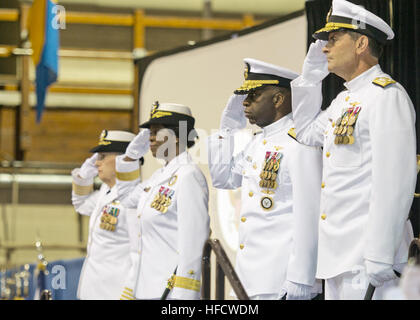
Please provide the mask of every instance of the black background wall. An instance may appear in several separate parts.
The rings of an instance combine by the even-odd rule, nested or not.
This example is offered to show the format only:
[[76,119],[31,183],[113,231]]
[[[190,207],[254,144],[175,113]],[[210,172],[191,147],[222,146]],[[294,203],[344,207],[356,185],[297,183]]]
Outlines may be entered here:
[[[419,138],[420,132],[420,35],[420,0],[350,0],[350,2],[363,6],[368,10],[379,16],[389,24],[394,29],[395,37],[393,41],[386,45],[384,53],[379,62],[383,70],[404,86],[412,101],[416,111],[417,153],[420,152]],[[307,43],[308,47],[315,39],[311,38],[313,33],[324,26],[326,21],[326,16],[331,6],[331,0],[314,0],[312,1],[307,1],[305,6],[308,24],[308,32]],[[342,79],[331,73],[323,82],[323,95],[324,99],[322,108],[324,109],[328,106],[338,93],[344,89]],[[418,237],[420,229],[420,199],[415,198],[411,210],[410,218],[412,222],[415,236]],[[420,189],[420,178],[419,178],[416,189],[418,193]]]

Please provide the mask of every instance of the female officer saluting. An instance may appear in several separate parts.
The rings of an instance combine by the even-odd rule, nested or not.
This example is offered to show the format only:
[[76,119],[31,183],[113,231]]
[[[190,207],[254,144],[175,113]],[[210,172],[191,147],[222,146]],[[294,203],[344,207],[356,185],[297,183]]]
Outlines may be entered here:
[[[134,215],[130,213],[128,209],[123,206],[121,202],[139,182],[139,171],[133,173],[133,179],[120,184],[118,191],[115,186],[116,180],[115,157],[124,153],[129,143],[136,136],[130,132],[114,130],[103,130],[97,146],[89,151],[95,154],[86,160],[81,167],[72,171],[73,182],[72,195],[72,202],[76,212],[90,217],[89,222],[89,235],[87,247],[87,253],[80,276],[77,297],[82,300],[107,300],[120,298],[121,290],[129,292],[133,289],[125,284],[128,272],[139,257],[131,254],[129,227],[132,223]],[[93,191],[93,182],[97,175],[103,183],[100,190]],[[140,164],[144,159],[140,159]]]
[[149,121],[141,125],[142,130],[130,144],[125,154],[117,157],[117,186],[134,177],[139,165],[138,159],[150,149],[154,157],[165,161],[165,166],[158,170],[147,180],[136,187],[124,201],[124,205],[130,208],[137,207],[137,244],[141,259],[133,274],[134,290],[133,295],[138,299],[160,299],[167,286],[171,290],[167,299],[199,299],[200,295],[201,258],[203,246],[209,235],[208,194],[207,182],[202,172],[192,160],[187,150],[195,142],[186,140],[189,135],[194,133],[194,119],[189,108],[178,104],[160,104],[156,102],[152,109]]

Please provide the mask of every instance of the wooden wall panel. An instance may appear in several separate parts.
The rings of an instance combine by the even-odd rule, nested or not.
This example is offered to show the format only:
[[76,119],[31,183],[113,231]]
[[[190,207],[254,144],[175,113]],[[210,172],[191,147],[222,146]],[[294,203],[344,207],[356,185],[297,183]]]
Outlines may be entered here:
[[0,160],[7,160],[9,161],[14,160],[15,152],[15,109],[9,108],[0,107]]
[[24,161],[34,161],[78,163],[82,162],[89,154],[89,150],[97,144],[100,134],[103,129],[114,130],[129,130],[130,124],[131,111],[78,110],[71,110],[47,109],[39,125],[35,123],[35,110],[31,111],[30,131],[31,141],[31,145],[29,150],[25,155]]

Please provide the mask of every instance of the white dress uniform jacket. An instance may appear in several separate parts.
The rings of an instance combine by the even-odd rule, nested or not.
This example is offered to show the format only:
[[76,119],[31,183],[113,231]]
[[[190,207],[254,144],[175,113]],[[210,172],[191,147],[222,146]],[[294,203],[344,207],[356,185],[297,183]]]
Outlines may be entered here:
[[[294,125],[290,114],[264,128],[262,133],[257,133],[243,151],[233,158],[233,135],[221,139],[218,134],[210,136],[208,142],[209,166],[213,184],[215,188],[230,189],[241,187],[241,220],[239,228],[239,246],[236,258],[236,271],[249,296],[280,293],[285,280],[311,286],[315,283],[317,236],[321,175],[321,153],[319,149],[302,145],[287,134]],[[270,194],[264,193],[259,184],[261,180],[260,174],[264,167],[267,151],[272,155],[276,152],[283,153],[276,181],[278,187]]]
[[[320,215],[317,277],[327,279],[348,271],[353,271],[364,267],[364,259],[390,264],[406,263],[409,244],[412,238],[411,225],[407,219],[415,188],[416,178],[416,152],[415,111],[407,94],[402,86],[389,78],[387,74],[383,73],[379,65],[376,65],[354,79],[344,84],[347,90],[341,92],[325,111],[320,110],[322,100],[321,85],[307,85],[300,76],[292,82],[293,108],[293,116],[298,140],[308,145],[323,146],[323,183]],[[335,121],[350,107],[360,107],[353,134],[354,144],[335,144]]]
[[[164,167],[156,171],[149,179],[138,185],[123,202],[126,207],[137,209],[138,226],[136,244],[141,253],[140,264],[134,272],[137,278],[134,296],[139,299],[160,299],[176,267],[176,274],[172,282],[173,288],[167,298],[172,299],[196,299],[200,298],[201,282],[201,263],[203,246],[209,235],[208,194],[208,188],[206,180],[203,174],[196,164],[194,164],[188,152],[184,152],[173,159]],[[134,171],[138,165],[138,161],[130,162],[124,161],[117,157],[117,174]],[[162,204],[156,203],[159,197]],[[117,186],[121,182],[117,179]],[[171,199],[165,203],[164,199]]]
[[[132,298],[127,294],[134,289],[127,286],[127,276],[132,265],[136,260],[130,258],[134,256],[130,251],[130,242],[128,230],[129,212],[121,203],[124,198],[138,183],[139,179],[127,182],[120,189],[120,195],[117,191],[117,187],[109,188],[106,184],[102,184],[100,190],[88,193],[83,191],[89,190],[93,190],[92,179],[82,179],[77,176],[78,169],[73,171],[73,183],[72,202],[76,211],[80,214],[90,216],[89,225],[89,232],[87,248],[87,254],[80,275],[77,297],[83,300],[108,300],[120,299],[122,292],[127,290],[126,298]],[[104,210],[117,210],[118,214],[115,231],[110,231],[100,228],[101,220]],[[130,212],[133,217],[135,212]]]

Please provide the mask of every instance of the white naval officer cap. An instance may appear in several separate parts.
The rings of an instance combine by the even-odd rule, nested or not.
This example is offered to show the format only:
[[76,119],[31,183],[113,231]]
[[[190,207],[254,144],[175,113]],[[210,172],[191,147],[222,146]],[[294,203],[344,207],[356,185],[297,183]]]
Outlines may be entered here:
[[290,88],[290,82],[300,75],[288,69],[277,66],[266,62],[251,58],[245,58],[244,61],[245,65],[245,69],[244,76],[245,80],[241,87],[234,91],[235,94],[247,94],[253,90],[266,85],[272,85],[282,87]]
[[124,153],[129,143],[133,140],[136,135],[130,132],[117,130],[103,130],[100,135],[98,145],[89,151],[93,153],[98,152],[113,152]]
[[342,29],[346,29],[366,35],[374,39],[383,44],[388,40],[392,40],[394,37],[394,33],[390,26],[382,19],[363,7],[344,0],[332,0],[332,6],[327,16],[327,24],[321,29],[316,31],[313,35],[314,38],[324,40],[328,40],[328,33]]

